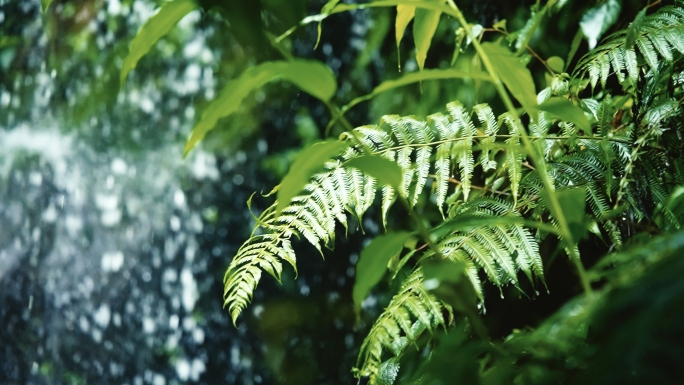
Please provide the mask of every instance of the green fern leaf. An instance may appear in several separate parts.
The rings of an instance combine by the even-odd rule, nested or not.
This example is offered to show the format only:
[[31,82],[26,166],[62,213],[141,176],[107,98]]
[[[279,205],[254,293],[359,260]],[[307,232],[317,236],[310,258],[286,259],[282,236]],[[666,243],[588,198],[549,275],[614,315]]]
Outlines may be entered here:
[[408,344],[414,341],[427,329],[432,330],[439,325],[445,324],[442,312],[443,307],[441,303],[424,289],[422,285],[423,277],[421,272],[418,268],[407,278],[399,291],[391,300],[389,304],[374,324],[361,346],[355,371],[360,376],[371,376],[371,383],[375,383],[381,364],[385,361],[383,353],[388,350],[395,356],[400,355]]
[[224,306],[228,306],[234,324],[239,315],[251,300],[253,292],[261,277],[261,269],[265,270],[280,282],[282,268],[278,258],[282,259],[291,264],[296,272],[296,257],[289,241],[280,234],[266,234],[253,237],[241,247],[226,272],[224,279],[225,290],[224,295]]
[[656,34],[650,35],[648,37],[653,46],[663,58],[669,62],[673,60],[673,58],[670,46],[667,40],[662,38],[663,37]]
[[496,169],[497,165],[496,161],[490,158],[490,146],[494,144],[496,140],[496,134],[499,128],[492,110],[487,104],[478,104],[472,108],[476,112],[479,122],[484,125],[486,137],[480,140],[480,146],[482,149],[480,159],[481,167],[485,172],[491,169]]
[[428,117],[428,122],[435,131],[439,133],[439,138],[442,143],[438,145],[435,163],[436,183],[436,203],[441,214],[444,217],[443,207],[448,190],[449,184],[451,164],[450,156],[453,137],[449,127],[450,123],[447,116],[440,114],[435,114]]
[[625,52],[625,66],[627,69],[628,76],[631,81],[635,83],[638,76],[638,65],[636,53],[634,49],[630,49]]
[[[458,167],[466,204],[451,207],[449,217],[468,214],[467,208],[478,207],[472,212],[478,215],[501,216],[518,215],[515,210],[521,189],[524,153],[520,146],[520,134],[524,128],[507,113],[500,117],[508,128],[509,137],[504,148],[504,166],[507,170],[513,204],[491,199],[485,202],[479,197],[473,200],[470,181],[478,164],[485,171],[496,165],[487,148],[495,145],[500,127],[490,107],[480,104],[473,109],[481,126],[477,129],[464,106],[452,102],[446,107],[450,115],[434,114],[425,121],[412,117],[384,116],[379,125],[358,127],[355,133],[342,134],[341,139],[346,142],[346,150],[339,156],[324,163],[324,170],[312,176],[300,195],[294,197],[278,217],[275,206],[268,207],[257,220],[257,224],[266,234],[252,236],[238,252],[226,274],[226,303],[234,320],[247,305],[260,278],[257,269],[265,271],[279,280],[282,268],[279,261],[285,260],[294,265],[294,254],[289,243],[292,236],[303,238],[321,252],[321,246],[334,247],[336,221],[348,227],[347,214],[355,215],[362,223],[362,216],[374,201],[377,187],[382,187],[382,223],[387,227],[387,215],[398,193],[414,206],[425,189],[430,170],[434,170],[436,203],[441,213],[449,190],[452,167]],[[489,281],[498,286],[518,282],[517,274],[521,271],[531,280],[536,277],[543,280],[543,272],[536,242],[525,228],[510,223],[448,233],[437,241],[440,252],[448,258],[466,264],[468,276],[479,298],[483,299],[482,283],[477,273],[483,270]],[[366,155],[361,150],[362,145],[385,160],[396,162],[403,174],[403,183],[398,191],[388,186],[380,186],[375,178],[354,167],[352,160]],[[590,162],[575,164],[568,161],[550,169],[562,184],[592,181],[603,177],[605,168]],[[551,126],[548,118],[542,112],[533,132],[543,135],[531,139],[554,142],[543,137]],[[427,322],[423,312],[410,299],[405,302],[406,311],[421,322]],[[525,194],[540,194],[539,182],[524,184]],[[474,159],[473,144],[476,138],[483,154],[476,166]],[[587,150],[598,153],[600,146],[592,142],[579,141]],[[560,122],[565,135],[574,135],[574,125]],[[542,101],[551,97],[547,88],[537,98]],[[436,301],[427,312],[435,312],[442,306]],[[397,339],[390,334],[385,335],[387,344]],[[567,179],[561,172],[566,169],[573,179]],[[422,257],[429,257],[432,250],[427,250]],[[435,325],[426,323],[426,328],[430,329]],[[409,325],[406,321],[398,330]]]
[[452,149],[453,156],[458,159],[459,168],[461,169],[461,185],[463,190],[464,198],[467,202],[471,186],[471,179],[474,169],[474,159],[472,150],[473,138],[476,134],[476,130],[465,109],[461,104],[453,102],[446,106],[453,120],[452,124],[456,124],[457,130],[463,139],[457,142]]
[[636,44],[640,52],[644,57],[648,65],[652,68],[656,68],[658,65],[658,57],[654,48],[650,41],[644,36],[637,39]]
[[[593,89],[600,80],[603,88],[611,71],[616,74],[621,82],[628,80],[630,84],[636,84],[639,74],[639,65],[634,45],[649,68],[654,69],[659,66],[659,56],[670,63],[674,58],[673,49],[684,54],[684,12],[678,7],[666,6],[651,15],[645,16],[644,11],[640,12],[635,20],[626,31],[617,32],[606,38],[603,44],[585,55],[579,62],[575,71],[575,77],[583,77],[588,75]],[[624,77],[623,70],[627,70],[627,77]]]
[[[395,189],[390,186],[384,186],[382,190],[382,215],[383,227],[387,230],[387,216],[390,208],[395,200]],[[389,150],[384,152],[383,156],[388,160],[395,161],[396,156],[396,152],[392,150]]]
[[522,129],[518,124],[507,112],[504,116],[504,120],[509,130],[510,135],[513,135],[505,141],[508,147],[506,153],[506,165],[508,169],[509,178],[511,183],[512,194],[516,205],[519,193],[519,186],[522,175],[522,161],[523,157],[520,148],[520,130]]
[[426,147],[421,147],[417,150],[415,168],[416,180],[412,197],[409,202],[410,206],[415,206],[419,197],[423,191],[430,169],[430,159],[432,152],[432,147],[424,146]]
[[[612,64],[613,69],[615,73],[618,77],[619,82],[624,82],[626,78],[623,72],[626,68],[624,60],[624,56],[620,53],[614,50],[609,51],[607,56]],[[607,75],[606,78],[607,80]]]

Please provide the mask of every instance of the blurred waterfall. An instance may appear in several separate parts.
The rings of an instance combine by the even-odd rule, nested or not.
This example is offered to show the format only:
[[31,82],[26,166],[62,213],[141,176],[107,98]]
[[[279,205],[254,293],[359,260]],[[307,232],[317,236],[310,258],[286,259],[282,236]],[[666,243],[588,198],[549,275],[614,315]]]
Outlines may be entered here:
[[[4,383],[42,383],[39,379],[60,378],[69,383],[91,383],[95,378],[82,377],[84,373],[98,376],[97,383],[163,384],[197,380],[206,369],[207,353],[201,347],[210,332],[195,309],[199,294],[196,275],[207,279],[207,257],[199,257],[197,236],[204,229],[201,213],[190,208],[182,184],[219,179],[216,161],[212,155],[197,151],[190,160],[182,161],[180,145],[164,146],[136,155],[114,152],[98,154],[76,138],[53,129],[36,130],[25,125],[0,134],[0,325],[0,376]],[[166,357],[176,365],[155,364]]]

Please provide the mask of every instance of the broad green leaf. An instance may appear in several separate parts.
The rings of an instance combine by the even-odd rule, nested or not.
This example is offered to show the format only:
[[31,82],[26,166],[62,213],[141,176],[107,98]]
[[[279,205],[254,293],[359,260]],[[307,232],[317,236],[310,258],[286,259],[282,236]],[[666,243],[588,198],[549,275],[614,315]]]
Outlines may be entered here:
[[185,16],[198,7],[193,0],[174,0],[164,4],[157,13],[153,16],[145,23],[131,43],[129,53],[124,60],[121,70],[120,77],[121,86],[123,87],[128,73],[137,66],[138,61],[149,52],[151,48],[158,40],[164,36]]
[[430,47],[432,39],[439,23],[439,22],[442,11],[429,10],[420,8],[415,10],[415,18],[413,26],[414,41],[416,48],[416,59],[419,69],[423,70],[428,51]]
[[573,123],[579,128],[588,136],[592,136],[591,124],[585,115],[583,110],[575,105],[567,99],[559,97],[553,97],[536,107],[540,110],[548,112],[564,121]]
[[[414,17],[416,8],[413,6],[401,5],[397,5],[397,14],[395,22],[395,37],[397,48],[398,53],[400,48],[400,43],[405,33],[405,31],[409,23]],[[399,57],[399,64],[401,61]]]
[[505,47],[496,43],[484,42],[482,47],[500,78],[512,95],[516,98],[531,117],[535,120],[537,115],[535,107],[537,103],[535,87],[530,71],[516,56]]
[[313,174],[323,168],[324,164],[332,158],[339,155],[348,145],[339,141],[330,140],[317,143],[301,151],[291,166],[289,172],[284,178],[277,191],[277,204],[276,211],[278,215],[290,204],[291,200],[301,192],[309,181]]
[[564,63],[563,59],[557,56],[553,56],[549,58],[548,58],[546,62],[549,67],[555,72],[560,73],[562,73],[564,69]]
[[50,5],[53,1],[54,0],[41,0],[42,9],[43,13],[46,13]]
[[[352,11],[360,9],[374,8],[393,7],[401,5],[411,6],[420,9],[426,9],[433,10],[448,14],[453,16],[453,10],[442,1],[438,2],[432,1],[402,0],[380,0],[357,4],[339,3],[339,0],[330,0],[322,10],[320,14],[308,16],[300,21],[298,25],[290,29],[275,39],[277,42],[281,41],[292,34],[297,28],[314,22],[319,23],[326,18],[335,14]],[[329,6],[333,3],[337,5]]]
[[552,215],[556,218],[564,217],[572,236],[572,242],[579,242],[586,232],[588,222],[585,222],[585,208],[586,202],[585,198],[586,192],[584,187],[576,187],[554,191],[562,212],[557,212],[551,202],[549,194],[545,191],[542,191],[542,196]]
[[381,93],[400,87],[419,82],[428,80],[463,79],[475,79],[489,81],[493,80],[486,72],[475,70],[469,71],[465,71],[449,68],[451,69],[426,69],[422,71],[408,73],[396,79],[384,81],[379,85],[369,94],[355,98],[349,104],[344,107],[345,111],[362,102],[371,99]]
[[347,167],[354,167],[378,180],[378,185],[389,185],[396,191],[401,191],[403,176],[403,171],[396,163],[380,156],[376,155],[365,155],[351,159],[343,164]]
[[378,236],[362,251],[356,266],[356,279],[353,289],[353,298],[356,310],[359,310],[363,301],[370,291],[383,277],[387,268],[388,263],[392,257],[401,252],[404,244],[412,235],[407,232],[396,232]]
[[646,14],[648,8],[644,8],[638,13],[633,22],[631,22],[626,32],[625,39],[625,49],[629,49],[633,48],[633,47],[636,42],[638,34]]
[[601,35],[611,27],[617,20],[621,10],[620,2],[616,0],[609,0],[598,6],[590,9],[583,15],[580,25],[581,29],[589,44],[589,49],[595,48]]
[[205,110],[200,120],[193,129],[184,149],[185,156],[198,142],[204,138],[207,132],[213,129],[218,119],[228,116],[238,110],[244,98],[248,96],[252,91],[275,79],[283,79],[293,83],[304,91],[321,100],[328,101],[334,94],[336,90],[336,80],[331,70],[326,66],[318,61],[298,60],[282,61],[267,62],[251,68],[242,73],[239,77],[229,82],[219,95]]
[[353,3],[345,3],[337,4],[329,14],[333,14],[355,10],[359,9],[393,7],[395,6],[402,5],[412,6],[417,9],[422,9],[433,10],[448,14],[453,15],[453,10],[447,5],[445,0],[376,0],[374,1],[359,4]]

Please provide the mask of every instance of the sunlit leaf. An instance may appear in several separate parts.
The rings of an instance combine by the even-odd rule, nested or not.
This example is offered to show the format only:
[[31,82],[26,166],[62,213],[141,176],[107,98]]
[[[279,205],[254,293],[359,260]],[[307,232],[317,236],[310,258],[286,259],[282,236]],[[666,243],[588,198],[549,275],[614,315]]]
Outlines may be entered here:
[[401,252],[404,244],[412,235],[407,232],[396,232],[378,236],[362,251],[356,266],[356,279],[353,289],[353,298],[356,309],[360,309],[361,304],[370,291],[382,278],[386,272],[388,263],[392,257]]
[[428,51],[430,47],[432,39],[439,23],[441,11],[429,10],[420,8],[415,10],[415,17],[413,27],[414,40],[416,48],[416,59],[419,69],[423,70]]
[[526,111],[534,118],[536,114],[535,108],[537,100],[534,82],[531,74],[528,68],[511,52],[505,47],[501,45],[488,42],[484,42],[482,47],[489,58],[498,75],[511,93],[521,104]]
[[136,67],[139,60],[150,51],[151,47],[161,38],[167,34],[182,18],[198,7],[193,0],[174,0],[164,4],[157,13],[153,16],[145,23],[131,43],[129,53],[124,60],[121,70],[120,77],[121,86],[123,86],[129,72]]
[[362,155],[364,156],[357,157],[345,162],[345,166],[356,168],[365,173],[377,179],[379,185],[388,185],[395,189],[395,191],[399,191],[402,185],[403,173],[402,169],[394,162],[380,156],[372,155]]
[[304,91],[321,100],[328,101],[334,94],[336,90],[336,80],[331,70],[326,66],[318,61],[298,60],[267,62],[249,69],[244,72],[237,78],[230,81],[220,94],[205,110],[199,122],[195,125],[184,149],[184,154],[188,153],[198,142],[204,138],[207,132],[213,129],[218,119],[225,117],[237,111],[243,100],[254,90],[273,80],[282,79],[293,83]]
[[590,136],[592,135],[590,122],[585,115],[583,110],[576,106],[570,101],[567,99],[558,97],[554,97],[537,106],[537,109],[548,112],[564,121],[573,123],[583,131],[586,135]]
[[[397,52],[399,56],[400,50],[400,43],[405,33],[405,31],[409,23],[414,17],[416,8],[413,6],[401,5],[397,5],[397,14],[395,22],[395,37],[397,48]],[[398,57],[399,68],[401,68],[401,59],[402,58]]]
[[563,72],[564,68],[564,63],[563,59],[557,56],[553,56],[549,58],[548,58],[546,62],[549,67],[554,71],[558,73],[559,73]]
[[312,175],[317,171],[323,168],[324,164],[332,158],[339,155],[343,149],[347,147],[347,143],[331,140],[317,143],[301,151],[291,166],[289,171],[281,183],[277,192],[277,207],[276,212],[279,213],[290,204],[291,200],[301,192],[309,181]]
[[580,25],[583,33],[589,43],[589,48],[591,49],[595,48],[599,38],[606,31],[616,22],[621,10],[620,2],[616,0],[609,0],[594,8],[589,9],[583,16]]

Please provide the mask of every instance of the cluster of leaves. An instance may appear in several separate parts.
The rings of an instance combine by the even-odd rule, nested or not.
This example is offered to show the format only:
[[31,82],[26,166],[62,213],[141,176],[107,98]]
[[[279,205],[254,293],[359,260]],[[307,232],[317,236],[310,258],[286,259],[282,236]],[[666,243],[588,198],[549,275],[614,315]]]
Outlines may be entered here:
[[[533,76],[521,57],[545,15],[558,11],[566,2],[551,0],[544,7],[534,6],[529,20],[520,31],[509,33],[501,22],[489,29],[507,34],[506,39],[481,42],[483,27],[469,25],[454,2],[395,0],[353,5],[329,1],[320,14],[306,18],[299,24],[318,23],[330,15],[363,7],[396,7],[396,46],[412,19],[418,71],[381,84],[370,94],[356,99],[340,110],[332,103],[337,81],[322,63],[299,59],[266,62],[252,68],[228,84],[219,97],[204,111],[186,146],[187,153],[221,118],[233,113],[251,91],[274,79],[285,79],[325,103],[346,131],[339,139],[321,142],[303,150],[277,189],[276,202],[257,217],[254,232],[237,252],[225,274],[225,304],[235,322],[249,303],[264,270],[280,282],[284,260],[297,270],[292,237],[302,237],[322,253],[321,245],[334,248],[337,222],[346,227],[360,222],[378,195],[386,234],[377,237],[360,253],[353,296],[356,309],[361,312],[363,300],[385,275],[400,281],[399,288],[371,329],[360,349],[355,375],[370,377],[371,383],[429,383],[442,372],[433,367],[447,364],[448,350],[459,349],[464,376],[471,384],[491,375],[503,384],[512,378],[533,383],[559,375],[550,357],[571,357],[582,363],[587,357],[587,327],[617,314],[597,311],[615,295],[632,263],[620,264],[614,261],[636,259],[635,253],[609,255],[601,265],[618,264],[618,273],[597,295],[590,285],[612,273],[587,273],[581,260],[583,239],[603,240],[612,249],[620,249],[637,234],[659,234],[679,229],[682,224],[681,187],[684,183],[684,162],[677,155],[681,153],[684,14],[682,5],[644,8],[626,30],[613,33],[594,49],[595,42],[616,20],[621,4],[611,0],[587,11],[580,25],[592,48],[568,73],[566,63],[558,57],[538,58],[550,72],[548,86],[537,93]],[[522,289],[521,276],[533,287],[545,286],[544,259],[538,244],[550,236],[557,239],[575,265],[585,293],[536,330],[514,335],[505,343],[487,347],[481,343],[489,337],[477,314],[485,301],[485,285]],[[445,112],[422,117],[387,115],[377,124],[352,128],[343,116],[348,109],[383,92],[428,79],[473,78],[493,84],[506,110],[495,112],[490,102],[468,107],[457,101],[447,104]],[[424,69],[425,60],[442,14],[454,17],[461,27],[455,32],[471,44],[475,63],[470,70]],[[440,328],[460,323],[464,314],[467,325],[442,342],[417,370],[398,378],[398,364],[409,355],[409,345],[427,347],[426,340]],[[144,49],[167,32],[150,21],[133,43],[121,80],[142,56]],[[388,226],[387,215],[397,201],[415,222],[410,232]],[[184,13],[176,10],[188,1],[174,0],[154,17],[172,26]],[[291,31],[271,40],[277,48]],[[564,331],[554,343],[553,328]],[[529,356],[535,364],[518,364]],[[681,234],[665,238],[678,243]],[[569,65],[579,43],[569,53]],[[553,350],[565,343],[570,350]],[[465,49],[460,39],[457,51]]]

